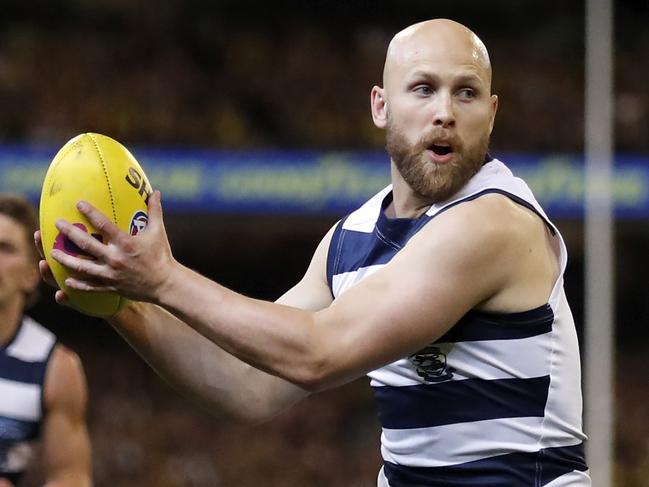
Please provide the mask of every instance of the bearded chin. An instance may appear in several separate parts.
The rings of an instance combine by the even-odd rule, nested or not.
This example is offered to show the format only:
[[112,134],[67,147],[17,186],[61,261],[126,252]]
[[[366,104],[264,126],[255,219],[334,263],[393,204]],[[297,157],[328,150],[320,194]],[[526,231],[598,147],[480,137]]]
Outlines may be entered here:
[[425,153],[427,145],[420,142],[413,147],[398,130],[389,125],[386,129],[386,149],[402,177],[410,187],[417,195],[434,203],[442,202],[447,200],[461,189],[480,168],[484,161],[487,152],[489,141],[489,134],[485,134],[476,145],[465,149],[457,148],[451,161],[442,165],[431,161]]

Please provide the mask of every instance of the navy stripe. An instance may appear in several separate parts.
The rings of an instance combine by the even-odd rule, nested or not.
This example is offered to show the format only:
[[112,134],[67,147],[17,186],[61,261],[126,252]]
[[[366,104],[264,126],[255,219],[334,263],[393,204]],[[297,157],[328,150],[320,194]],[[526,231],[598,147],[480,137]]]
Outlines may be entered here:
[[540,485],[544,485],[565,474],[574,470],[581,471],[587,471],[588,467],[585,460],[585,455],[583,443],[578,445],[566,447],[545,448],[539,452],[540,476]]
[[389,429],[406,429],[428,427],[503,418],[526,417],[542,417],[544,413],[550,380],[549,376],[524,379],[513,378],[492,380],[470,379],[400,387],[388,386],[377,386],[373,388],[378,408],[379,418],[383,427]]
[[375,232],[371,233],[366,233],[343,230],[340,240],[341,245],[337,256],[338,260],[334,275],[346,272],[351,272],[370,265],[387,264],[399,250],[392,245],[392,242],[387,243],[379,238]]
[[38,422],[0,416],[0,442],[15,442],[29,440],[37,438],[39,433],[40,423]]
[[42,384],[46,366],[46,362],[26,362],[10,356],[0,354],[0,378],[13,381],[38,385]]
[[329,246],[327,256],[327,269],[326,269],[329,288],[333,297],[334,297],[333,290],[333,276],[338,273],[338,260],[341,253],[342,240],[341,239],[343,225],[347,217],[346,217],[339,221],[334,230]]
[[432,217],[425,213],[416,218],[388,218],[385,213],[386,208],[393,202],[393,193],[389,192],[385,197],[381,205],[381,209],[378,216],[375,226],[375,231],[382,240],[386,241],[396,248],[399,249],[403,248],[410,238],[420,230],[424,225],[430,221]]
[[548,303],[537,308],[528,311],[512,313],[491,313],[476,311],[471,311],[467,314],[445,334],[436,341],[436,343],[450,343],[491,340],[503,340],[527,338],[551,332],[554,319],[554,314]]
[[379,265],[388,263],[398,251],[404,247],[411,237],[415,235],[432,217],[425,214],[416,219],[400,218],[388,218],[384,211],[392,200],[392,191],[386,195],[382,203],[378,218],[371,233],[360,232],[349,230],[343,230],[337,252],[338,264],[333,270],[333,275],[348,272],[352,272],[371,265]]
[[574,471],[586,471],[587,467],[585,462],[583,444],[573,446],[542,449],[538,452],[517,452],[451,466],[437,467],[407,467],[388,462],[384,462],[384,472],[391,487],[505,487],[536,487],[545,485],[564,474]]
[[[461,203],[474,200],[484,195],[494,193],[503,195],[534,212],[544,221],[554,235],[556,232],[554,228],[535,208],[532,204],[511,193],[495,188],[490,188],[449,204],[433,215],[423,215],[417,219],[399,218],[391,219],[385,216],[384,209],[392,199],[392,192],[388,193],[382,203],[378,218],[372,233],[359,232],[342,229],[342,222],[340,225],[341,231],[336,230],[330,249],[328,264],[328,276],[355,271],[363,267],[388,263],[401,248],[427,223],[432,219]],[[335,257],[338,265],[332,265],[329,261]],[[336,250],[332,256],[331,250]]]

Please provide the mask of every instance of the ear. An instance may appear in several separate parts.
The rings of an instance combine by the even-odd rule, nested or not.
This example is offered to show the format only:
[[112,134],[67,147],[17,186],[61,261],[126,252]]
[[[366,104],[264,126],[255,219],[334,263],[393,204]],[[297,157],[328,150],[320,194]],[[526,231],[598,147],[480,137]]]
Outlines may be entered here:
[[497,113],[498,105],[498,96],[494,94],[492,95],[491,96],[491,105],[492,111],[490,124],[489,129],[489,130],[490,135],[492,131],[494,126],[496,113]]
[[371,108],[373,121],[376,127],[383,129],[387,126],[387,102],[384,89],[374,85],[371,92]]

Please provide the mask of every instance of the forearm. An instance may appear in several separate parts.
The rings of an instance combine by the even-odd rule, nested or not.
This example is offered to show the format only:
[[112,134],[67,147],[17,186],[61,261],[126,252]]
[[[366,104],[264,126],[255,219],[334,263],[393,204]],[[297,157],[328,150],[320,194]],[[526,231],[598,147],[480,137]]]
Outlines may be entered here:
[[147,303],[134,303],[108,321],[153,369],[175,388],[213,413],[220,411],[254,421],[264,420],[292,404],[304,396],[305,392],[289,383],[252,367],[233,356],[206,339],[162,308]]
[[315,313],[292,307],[245,297],[226,288],[178,264],[168,282],[161,290],[156,300],[159,304],[199,333],[228,352],[257,368],[307,388],[320,366],[320,359],[325,356],[325,343],[317,341],[315,326]]

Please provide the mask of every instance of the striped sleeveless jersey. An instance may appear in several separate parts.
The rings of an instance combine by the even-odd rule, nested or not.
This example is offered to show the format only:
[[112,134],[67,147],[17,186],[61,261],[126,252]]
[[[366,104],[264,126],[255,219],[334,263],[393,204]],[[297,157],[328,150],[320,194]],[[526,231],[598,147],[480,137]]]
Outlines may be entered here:
[[40,423],[43,413],[43,393],[46,369],[49,358],[56,343],[55,335],[28,317],[24,317],[14,336],[0,351],[0,478],[5,477],[16,483],[26,468],[33,455],[33,442],[38,438],[40,431]]
[[591,485],[583,450],[581,379],[578,345],[574,323],[563,289],[563,275],[567,260],[566,246],[555,226],[551,223],[526,184],[498,160],[492,159],[455,195],[446,202],[434,205],[418,219],[388,219],[383,212],[392,200],[391,187],[387,187],[338,224],[330,245],[327,266],[329,284],[335,298],[365,277],[385,265],[431,219],[458,204],[492,193],[501,194],[535,212],[549,227],[560,256],[560,273],[547,304],[525,312],[503,313],[469,312],[443,336],[422,350],[369,373],[382,426],[381,447],[384,464],[378,484],[392,487],[413,486],[505,486],[509,487],[552,486],[586,487]]

